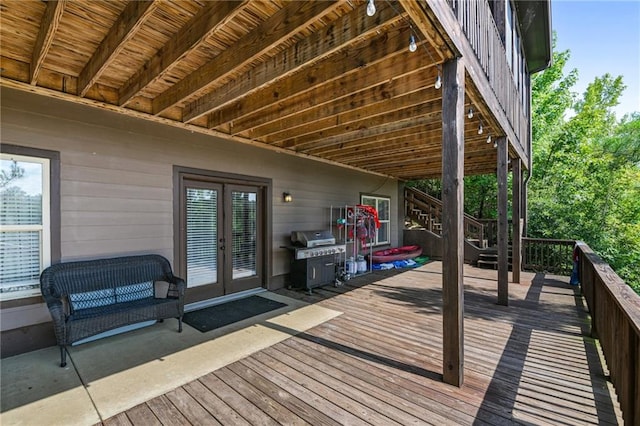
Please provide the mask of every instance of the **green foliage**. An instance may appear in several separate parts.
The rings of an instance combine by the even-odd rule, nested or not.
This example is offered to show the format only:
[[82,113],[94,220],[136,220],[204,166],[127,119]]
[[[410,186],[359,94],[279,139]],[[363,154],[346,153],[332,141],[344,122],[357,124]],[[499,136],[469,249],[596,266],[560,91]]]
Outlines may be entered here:
[[608,74],[595,78],[581,97],[577,99],[570,92],[577,74],[574,69],[566,75],[563,70],[569,51],[554,53],[554,66],[534,76],[532,80],[533,139],[533,175],[529,185],[529,236],[583,240],[607,261],[626,282],[640,293],[640,113],[625,117],[618,122],[612,110],[625,88],[621,77],[614,78]]
[[[497,216],[496,210],[497,182],[495,175],[478,175],[474,176],[465,176],[464,181],[465,194],[464,207],[464,212],[479,219],[495,219]],[[412,181],[408,182],[407,186],[418,189],[436,198],[441,199],[441,181],[438,179],[423,179],[425,180]]]
[[478,175],[474,176],[466,176],[464,182],[465,194],[464,207],[465,213],[469,214],[479,219],[493,219],[497,218],[496,204],[497,194],[497,180],[495,175]]

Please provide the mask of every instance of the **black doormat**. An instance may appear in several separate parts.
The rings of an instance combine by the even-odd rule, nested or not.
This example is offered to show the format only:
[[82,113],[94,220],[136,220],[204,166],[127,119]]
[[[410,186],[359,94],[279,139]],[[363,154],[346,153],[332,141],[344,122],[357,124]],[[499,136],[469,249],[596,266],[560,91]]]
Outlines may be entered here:
[[217,305],[190,312],[184,314],[183,321],[202,332],[206,332],[261,314],[286,306],[286,304],[258,296],[251,296],[246,298],[235,300]]

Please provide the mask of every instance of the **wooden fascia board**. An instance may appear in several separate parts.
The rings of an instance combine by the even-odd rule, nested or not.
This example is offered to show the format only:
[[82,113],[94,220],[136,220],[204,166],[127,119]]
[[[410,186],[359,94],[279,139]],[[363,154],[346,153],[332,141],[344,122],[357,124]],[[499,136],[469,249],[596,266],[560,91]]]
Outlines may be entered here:
[[[218,109],[239,98],[255,93],[312,65],[318,64],[322,67],[321,61],[336,52],[364,39],[372,37],[389,26],[402,19],[391,7],[381,7],[373,20],[365,14],[366,5],[362,5],[321,31],[317,31],[269,60],[260,64],[249,72],[250,78],[245,78],[238,82],[231,82],[186,105],[183,120],[187,122]],[[378,52],[371,52],[371,59],[365,60],[366,56],[362,55],[362,62],[356,64],[345,60],[343,64],[335,64],[333,68],[318,72],[325,81],[342,74],[357,67],[361,67],[377,60],[389,50],[389,46],[379,46]],[[300,91],[302,87],[308,86],[308,81],[304,80],[300,85],[294,84],[290,91]],[[211,123],[212,127],[216,127],[224,123],[212,118]],[[286,96],[278,89],[279,102]],[[406,48],[407,36],[402,43]],[[227,118],[227,122],[238,117]],[[224,113],[215,117],[225,117]]]
[[32,56],[29,79],[30,84],[35,85],[39,74],[47,54],[52,44],[59,24],[65,8],[66,0],[52,0],[47,2],[45,11],[42,18],[39,31],[36,40]]
[[158,4],[155,0],[143,0],[129,2],[96,50],[81,72],[78,77],[78,96],[83,97],[94,83],[95,84],[102,74],[123,48],[125,43],[134,36],[138,29],[142,26]]
[[153,101],[153,115],[158,115],[197,92],[213,84],[220,79],[233,73],[240,67],[245,66],[290,38],[300,32],[300,28],[307,26],[319,20],[340,6],[339,2],[294,1],[286,4],[286,6],[236,42],[232,49],[226,49],[211,61],[199,68],[158,96]]
[[220,28],[242,11],[248,0],[240,1],[206,2],[204,8],[176,33],[152,58],[148,60],[142,68],[136,72],[119,91],[119,105],[125,105],[142,90],[177,62],[197,47]]
[[414,22],[425,36],[436,27],[438,33],[443,35],[452,52],[465,58],[465,69],[472,80],[479,93],[509,140],[509,144],[513,147],[519,157],[525,160],[529,158],[520,145],[524,142],[516,143],[518,139],[498,101],[484,72],[481,65],[448,3],[440,0],[430,0],[425,2],[409,1],[401,3]]

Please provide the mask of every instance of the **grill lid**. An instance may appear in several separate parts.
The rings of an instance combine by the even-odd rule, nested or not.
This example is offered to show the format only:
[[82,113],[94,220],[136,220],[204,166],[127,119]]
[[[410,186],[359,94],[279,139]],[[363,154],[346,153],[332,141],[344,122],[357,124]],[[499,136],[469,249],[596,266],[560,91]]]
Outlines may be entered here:
[[291,241],[295,244],[300,244],[306,247],[316,247],[318,246],[335,244],[335,239],[332,234],[329,230],[321,230],[319,231],[292,231],[291,236]]

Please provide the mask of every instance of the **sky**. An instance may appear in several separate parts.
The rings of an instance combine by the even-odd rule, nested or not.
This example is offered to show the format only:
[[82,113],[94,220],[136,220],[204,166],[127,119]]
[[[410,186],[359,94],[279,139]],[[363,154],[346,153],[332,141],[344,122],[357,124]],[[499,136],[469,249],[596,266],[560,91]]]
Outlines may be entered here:
[[624,83],[627,87],[623,93],[618,106],[614,110],[619,120],[625,113],[640,112],[640,0],[551,0],[552,10],[552,26],[557,35],[557,51],[570,50],[571,57],[564,70],[566,74],[573,68],[578,69],[578,81],[572,90],[581,96],[594,78],[608,73],[615,77],[621,74]]

